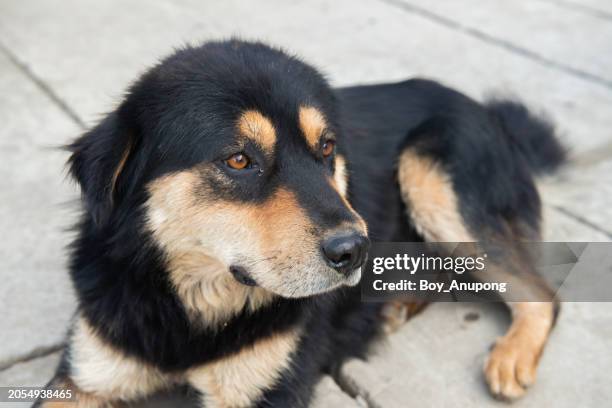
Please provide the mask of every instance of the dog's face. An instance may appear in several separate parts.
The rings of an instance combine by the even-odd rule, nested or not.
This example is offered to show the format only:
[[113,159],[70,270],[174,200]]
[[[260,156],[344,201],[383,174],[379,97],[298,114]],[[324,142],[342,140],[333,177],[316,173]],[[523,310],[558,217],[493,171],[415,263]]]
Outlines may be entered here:
[[170,273],[201,284],[213,279],[255,287],[286,297],[302,297],[327,291],[342,285],[356,285],[368,248],[365,224],[346,199],[345,162],[340,152],[342,141],[335,115],[333,94],[324,80],[314,69],[280,52],[258,44],[227,42],[183,50],[158,65],[137,82],[120,108],[73,145],[72,170],[82,186],[93,221],[102,229],[118,228],[132,217],[140,217],[141,230],[164,252]]

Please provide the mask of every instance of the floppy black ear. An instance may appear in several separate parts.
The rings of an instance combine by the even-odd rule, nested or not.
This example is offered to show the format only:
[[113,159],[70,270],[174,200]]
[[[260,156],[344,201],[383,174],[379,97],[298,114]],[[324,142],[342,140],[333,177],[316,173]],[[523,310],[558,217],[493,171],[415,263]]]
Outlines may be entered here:
[[116,197],[116,190],[117,184],[135,144],[134,135],[121,121],[117,113],[111,113],[98,125],[67,147],[72,153],[68,161],[70,172],[80,185],[86,208],[97,226],[101,226],[107,222],[112,212]]

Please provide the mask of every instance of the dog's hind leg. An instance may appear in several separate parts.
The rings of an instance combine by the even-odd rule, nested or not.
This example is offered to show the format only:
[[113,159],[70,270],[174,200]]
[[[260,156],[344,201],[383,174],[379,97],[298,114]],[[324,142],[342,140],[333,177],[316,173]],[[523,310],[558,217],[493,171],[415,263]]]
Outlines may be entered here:
[[410,139],[416,143],[404,147],[398,161],[398,182],[410,221],[423,239],[430,242],[494,242],[515,256],[503,262],[490,261],[491,267],[487,266],[487,273],[479,274],[478,279],[485,281],[513,281],[531,293],[533,298],[542,302],[514,302],[504,298],[512,313],[512,323],[507,333],[498,340],[485,366],[485,377],[493,394],[498,397],[510,399],[520,397],[534,381],[538,361],[554,322],[557,306],[552,293],[544,281],[538,276],[528,257],[522,257],[520,241],[539,240],[539,199],[530,174],[517,169],[502,146],[497,158],[475,153],[477,157],[462,157],[466,154],[455,147],[459,140],[449,141],[449,131],[456,128],[437,125],[421,129],[422,136]]

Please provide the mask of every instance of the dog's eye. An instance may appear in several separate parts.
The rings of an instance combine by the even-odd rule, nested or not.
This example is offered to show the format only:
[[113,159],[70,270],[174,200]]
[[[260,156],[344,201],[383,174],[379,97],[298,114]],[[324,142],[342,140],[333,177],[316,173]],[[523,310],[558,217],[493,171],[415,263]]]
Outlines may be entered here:
[[330,156],[334,153],[335,149],[335,142],[332,140],[327,140],[322,144],[321,149],[322,154],[325,158]]
[[226,165],[233,169],[238,170],[242,170],[250,166],[251,162],[248,156],[243,153],[238,153],[231,156],[225,160]]

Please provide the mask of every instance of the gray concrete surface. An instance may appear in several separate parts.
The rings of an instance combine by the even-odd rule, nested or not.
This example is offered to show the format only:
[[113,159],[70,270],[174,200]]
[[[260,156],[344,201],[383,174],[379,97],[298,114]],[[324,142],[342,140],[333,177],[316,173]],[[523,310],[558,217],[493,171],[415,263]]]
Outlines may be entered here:
[[1,321],[4,333],[0,349],[0,368],[21,356],[57,345],[62,339],[74,301],[66,274],[64,250],[69,238],[65,231],[74,220],[67,202],[75,197],[72,186],[64,182],[63,164],[67,158],[57,147],[79,132],[79,128],[30,80],[4,55],[0,53],[0,120],[1,125],[0,148],[0,230],[2,234],[0,302],[2,313]]
[[[257,5],[236,0],[218,2],[194,0],[170,1],[25,0],[0,2],[0,231],[3,236],[0,254],[0,385],[35,385],[44,383],[56,362],[64,331],[74,309],[74,299],[65,270],[65,251],[75,207],[69,203],[78,196],[74,186],[64,181],[64,153],[52,148],[70,140],[112,108],[128,83],[146,68],[181,44],[235,35],[269,41],[297,53],[323,70],[335,85],[396,80],[418,75],[438,79],[480,99],[496,91],[519,96],[535,109],[546,111],[554,120],[572,155],[572,165],[555,177],[542,181],[541,189],[546,205],[547,239],[555,241],[612,241],[612,48],[612,3],[605,0],[436,1],[409,0],[261,1]],[[486,351],[505,323],[502,312],[491,305],[434,305],[390,338],[369,362],[353,361],[344,367],[338,381],[352,386],[352,399],[327,376],[319,386],[316,406],[500,406],[486,394],[480,370]],[[517,406],[602,406],[612,395],[604,380],[612,368],[611,304],[583,303],[567,305],[542,363],[537,384]],[[477,311],[480,318],[473,323],[462,320],[467,311]]]

